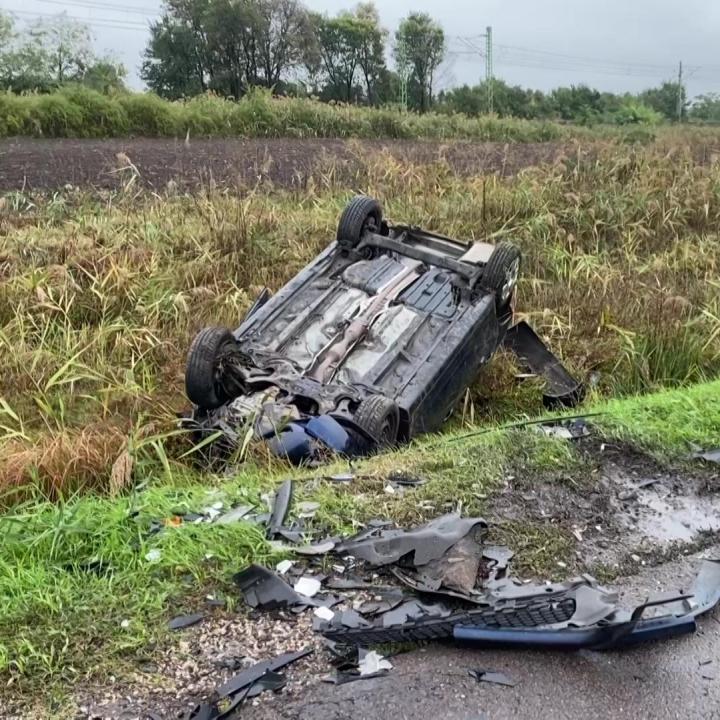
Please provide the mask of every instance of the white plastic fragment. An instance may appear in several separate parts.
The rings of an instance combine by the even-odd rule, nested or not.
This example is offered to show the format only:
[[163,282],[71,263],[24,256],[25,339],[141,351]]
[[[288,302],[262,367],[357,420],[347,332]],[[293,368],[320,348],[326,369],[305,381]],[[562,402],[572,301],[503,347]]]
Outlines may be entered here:
[[285,574],[292,568],[295,563],[292,561],[287,559],[280,562],[276,565],[276,571],[281,574]]
[[130,620],[126,619],[123,619],[120,624],[120,627],[123,629],[127,629],[130,625]]
[[382,656],[375,651],[372,651],[365,654],[358,664],[358,668],[361,676],[373,674],[383,670],[389,670],[393,668],[392,664]]
[[150,550],[146,553],[145,558],[148,562],[158,562],[161,557],[161,553],[160,549],[155,548]]
[[294,590],[301,595],[308,597],[313,597],[320,590],[321,584],[319,580],[311,577],[303,576],[297,580],[294,586]]
[[330,608],[321,606],[314,609],[314,615],[326,621],[332,620],[335,614]]

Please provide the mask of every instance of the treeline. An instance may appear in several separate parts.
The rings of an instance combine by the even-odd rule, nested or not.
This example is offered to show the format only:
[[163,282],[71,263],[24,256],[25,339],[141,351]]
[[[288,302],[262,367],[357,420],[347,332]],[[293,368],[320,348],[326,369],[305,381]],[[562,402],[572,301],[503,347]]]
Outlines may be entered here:
[[436,72],[445,57],[446,43],[442,27],[425,13],[410,13],[399,25],[391,41],[396,70],[388,69],[384,51],[390,34],[381,24],[377,9],[372,2],[361,3],[352,11],[343,11],[332,17],[312,12],[296,0],[168,0],[162,18],[151,26],[151,36],[141,74],[148,86],[164,98],[177,99],[211,91],[225,97],[240,98],[252,87],[266,87],[282,94],[316,96],[323,100],[373,105],[380,105],[399,100],[402,85],[406,86],[409,106],[425,112],[432,105]]
[[[493,80],[491,89],[484,83],[436,92],[437,77],[446,55],[446,38],[440,25],[425,13],[410,13],[391,34],[382,24],[372,1],[332,16],[311,12],[298,0],[166,0],[161,18],[153,24],[140,73],[151,90],[162,98],[179,101],[207,94],[238,101],[255,88],[265,88],[277,96],[315,98],[327,102],[409,109],[424,113],[431,109],[446,116],[459,113],[473,117],[491,114],[504,118],[567,122],[577,124],[653,125],[664,121],[687,120],[720,123],[720,95],[709,94],[689,102],[683,85],[669,81],[638,94],[618,94],[598,91],[583,85],[557,88],[547,93]],[[0,90],[15,94],[50,93],[69,84],[81,85],[106,94],[125,93],[125,70],[110,58],[94,55],[89,28],[62,14],[17,28],[8,14],[0,13]]]
[[104,93],[124,88],[123,79],[126,73],[122,66],[108,58],[96,56],[92,47],[91,33],[87,25],[69,20],[62,14],[52,18],[39,18],[19,30],[11,16],[0,11],[0,91],[19,93],[28,92],[49,93],[69,83],[79,83]]

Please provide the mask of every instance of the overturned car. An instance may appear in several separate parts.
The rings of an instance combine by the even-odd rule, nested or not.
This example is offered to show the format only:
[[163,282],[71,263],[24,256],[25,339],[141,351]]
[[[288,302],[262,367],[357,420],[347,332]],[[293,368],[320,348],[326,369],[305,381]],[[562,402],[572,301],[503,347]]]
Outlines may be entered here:
[[238,446],[252,425],[255,435],[267,440],[273,452],[297,463],[318,457],[326,450],[349,455],[364,454],[439,429],[479,370],[501,345],[513,318],[512,305],[520,267],[520,251],[511,243],[462,242],[408,225],[389,224],[384,218],[378,201],[361,195],[351,199],[340,217],[336,240],[273,296],[264,291],[235,331],[213,326],[199,331],[189,350],[186,372],[186,392],[194,406],[192,422],[204,434],[220,432],[225,446]]

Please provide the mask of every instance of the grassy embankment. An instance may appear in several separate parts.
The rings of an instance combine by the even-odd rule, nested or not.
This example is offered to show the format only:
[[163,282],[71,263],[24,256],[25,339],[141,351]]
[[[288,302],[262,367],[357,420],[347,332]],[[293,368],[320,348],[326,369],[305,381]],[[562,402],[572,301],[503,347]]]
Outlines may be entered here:
[[[0,427],[0,481],[6,510],[0,520],[0,673],[22,686],[37,678],[73,681],[148,648],[163,632],[159,619],[205,587],[226,587],[231,573],[250,559],[265,561],[272,551],[252,526],[186,525],[149,537],[150,521],[221,502],[256,501],[288,472],[257,449],[232,478],[209,475],[194,467],[183,438],[174,434],[173,412],[183,407],[182,379],[184,355],[193,332],[206,323],[235,324],[261,285],[278,288],[331,238],[347,192],[319,178],[318,191],[300,194],[256,190],[186,198],[124,193],[101,196],[6,197],[0,211]],[[606,433],[636,442],[674,462],[684,457],[691,444],[718,445],[720,382],[708,382],[720,370],[720,298],[719,287],[720,167],[697,165],[681,150],[671,157],[653,147],[636,150],[600,146],[591,160],[575,156],[552,168],[533,169],[510,179],[458,179],[445,166],[409,167],[388,158],[358,158],[356,186],[382,199],[390,218],[406,219],[463,238],[508,234],[518,242],[525,254],[519,308],[577,373],[598,378],[588,408],[610,411],[597,421]],[[387,515],[403,522],[420,521],[461,502],[466,513],[486,512],[509,469],[522,466],[525,472],[583,479],[582,461],[571,447],[526,431],[510,429],[455,442],[451,433],[362,464],[368,478],[340,488],[320,482],[301,482],[298,497],[322,502],[315,526],[344,532],[371,516]],[[499,356],[459,407],[452,430],[541,413],[538,385],[516,385],[511,358]],[[527,570],[551,572],[558,558],[572,558],[573,539],[563,528],[536,524],[499,528],[522,552],[520,560]],[[410,502],[384,493],[384,477],[401,466],[429,477]],[[608,399],[660,390],[660,394],[623,400]],[[146,559],[149,549],[161,550],[157,562]]]

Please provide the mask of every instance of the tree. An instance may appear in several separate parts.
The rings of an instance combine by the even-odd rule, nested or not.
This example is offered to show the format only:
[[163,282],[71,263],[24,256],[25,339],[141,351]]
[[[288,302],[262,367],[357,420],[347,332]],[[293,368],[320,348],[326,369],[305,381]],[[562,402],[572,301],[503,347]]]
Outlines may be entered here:
[[92,39],[88,26],[70,19],[64,12],[59,15],[46,19],[39,19],[30,27],[29,32],[30,37],[35,38],[43,49],[48,67],[48,72],[52,79],[57,85],[62,85],[65,81],[78,79],[93,62]]
[[402,21],[395,35],[395,57],[400,71],[406,70],[411,73],[419,88],[419,110],[424,113],[432,104],[434,75],[445,54],[445,38],[443,29],[426,13],[412,13]]
[[384,55],[384,48],[387,32],[381,26],[378,12],[373,2],[366,2],[358,5],[355,14],[361,24],[360,31],[358,53],[358,65],[364,79],[368,104],[373,105],[378,103],[380,86],[384,79],[387,70]]
[[164,16],[151,27],[151,38],[145,54],[142,76],[151,88],[166,97],[177,98],[211,89],[225,96],[240,97],[252,86],[280,87],[282,79],[303,60],[310,38],[308,14],[298,0],[169,0]]
[[716,93],[710,93],[697,97],[693,102],[689,112],[690,117],[704,122],[715,123],[720,122],[720,94]]
[[82,84],[92,89],[105,94],[121,91],[125,89],[124,79],[127,74],[126,68],[120,64],[116,63],[109,59],[105,58],[96,61],[86,69],[81,79]]
[[325,95],[332,99],[339,99],[350,103],[354,96],[356,72],[359,66],[361,47],[365,33],[365,24],[350,12],[343,12],[333,18],[314,15],[313,22],[318,43],[318,50],[327,81]]
[[681,105],[681,118],[685,115],[688,104],[685,87],[676,82],[666,81],[660,87],[647,89],[639,95],[640,102],[658,112],[669,120],[678,120],[678,97],[680,97]]
[[603,99],[600,92],[585,85],[562,87],[552,90],[548,98],[549,105],[556,116],[563,120],[587,124],[599,121],[604,111]]
[[38,20],[20,31],[16,31],[11,20],[4,15],[0,16],[0,88],[15,92],[36,91],[47,92],[69,81],[80,81],[91,65],[96,61],[92,52],[90,31],[86,25],[70,20],[64,13],[49,19]]
[[311,42],[309,17],[307,11],[295,0],[262,0],[258,4],[258,45],[264,84],[269,87],[277,86],[284,75],[303,60]]

